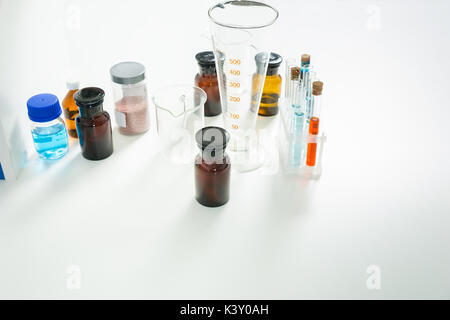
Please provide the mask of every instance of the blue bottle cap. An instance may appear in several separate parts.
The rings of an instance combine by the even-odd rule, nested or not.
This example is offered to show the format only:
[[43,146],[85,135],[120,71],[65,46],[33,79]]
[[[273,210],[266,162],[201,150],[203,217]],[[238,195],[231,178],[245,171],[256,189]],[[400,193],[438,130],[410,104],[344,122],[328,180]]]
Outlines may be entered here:
[[30,119],[35,122],[47,122],[56,119],[60,116],[62,112],[60,104],[58,99],[55,95],[51,94],[39,94],[32,97],[27,101],[28,115]]

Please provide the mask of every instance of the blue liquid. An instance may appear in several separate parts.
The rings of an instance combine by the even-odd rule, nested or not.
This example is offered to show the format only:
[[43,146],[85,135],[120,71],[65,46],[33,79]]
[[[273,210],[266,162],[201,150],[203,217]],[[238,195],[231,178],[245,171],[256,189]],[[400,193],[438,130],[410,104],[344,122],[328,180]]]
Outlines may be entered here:
[[41,158],[51,160],[58,159],[62,157],[67,153],[68,147],[68,135],[65,127],[63,123],[59,123],[48,127],[38,127],[32,130],[32,135],[34,142],[36,150]]
[[293,118],[294,126],[293,138],[291,148],[291,155],[290,159],[291,165],[300,166],[303,162],[304,157],[303,146],[303,132],[305,120],[305,114],[300,111],[296,111]]

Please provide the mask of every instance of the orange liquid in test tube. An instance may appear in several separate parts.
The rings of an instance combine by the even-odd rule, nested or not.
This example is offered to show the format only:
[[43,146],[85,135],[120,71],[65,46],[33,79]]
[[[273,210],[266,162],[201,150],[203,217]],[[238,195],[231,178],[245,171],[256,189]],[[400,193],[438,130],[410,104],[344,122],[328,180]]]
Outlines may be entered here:
[[[307,157],[306,162],[307,166],[315,166],[316,162],[317,144],[318,143],[308,143],[307,152]],[[311,117],[309,127],[309,134],[312,135],[318,135],[319,131],[319,118],[317,117]]]

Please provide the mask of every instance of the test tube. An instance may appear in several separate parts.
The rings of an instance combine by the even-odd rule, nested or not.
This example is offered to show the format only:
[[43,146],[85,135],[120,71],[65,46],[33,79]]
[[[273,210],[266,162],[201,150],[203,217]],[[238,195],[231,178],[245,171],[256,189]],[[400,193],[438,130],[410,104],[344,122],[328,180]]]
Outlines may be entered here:
[[294,67],[296,67],[295,60],[291,58],[286,60],[285,79],[285,98],[287,103],[288,101],[287,105],[290,109],[290,101],[292,93],[292,82],[290,81],[291,79],[291,69]]
[[[319,129],[320,117],[319,119],[321,108],[321,99],[323,84],[321,81],[314,81],[312,85],[312,110],[313,114],[309,122],[309,136],[317,136],[319,133]],[[316,164],[317,142],[308,142],[307,153],[306,166],[315,166]]]
[[307,117],[307,118],[309,122],[309,109],[308,105],[309,101],[308,98],[308,94],[310,91],[309,86],[311,85],[310,80],[310,64],[311,56],[308,54],[303,54],[301,57],[301,69],[300,80],[303,85],[302,100],[302,105],[304,105],[304,111]]
[[291,67],[290,70],[290,89],[289,87],[290,93],[290,98],[288,102],[289,104],[288,117],[289,129],[290,133],[294,133],[295,119],[295,110],[299,107],[300,99],[299,85],[300,69],[299,67]]
[[290,157],[292,165],[296,166],[300,166],[304,163],[305,155],[305,146],[304,142],[305,114],[305,96],[308,89],[308,83],[304,72],[302,77],[301,68],[298,68],[299,73],[300,77],[299,76],[298,84],[296,84],[294,102],[293,106],[292,131],[292,143],[290,149],[291,154]]
[[301,57],[301,65],[302,71],[309,71],[309,69],[311,57],[309,54],[303,54]]

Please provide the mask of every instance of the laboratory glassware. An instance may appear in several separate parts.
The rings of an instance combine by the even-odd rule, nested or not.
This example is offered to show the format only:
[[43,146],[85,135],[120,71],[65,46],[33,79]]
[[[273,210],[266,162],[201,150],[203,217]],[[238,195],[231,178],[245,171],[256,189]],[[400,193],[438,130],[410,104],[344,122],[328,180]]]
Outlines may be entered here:
[[204,110],[205,116],[216,116],[222,113],[222,109],[221,105],[215,61],[214,54],[212,51],[199,52],[195,57],[199,66],[199,71],[195,77],[195,85],[199,87],[205,91],[207,95],[207,100],[205,104]]
[[230,193],[230,174],[231,166],[230,159],[225,150],[230,138],[229,134],[225,129],[218,127],[211,126],[203,128],[196,133],[195,137],[197,144],[201,151],[197,156],[195,162],[195,176],[196,198],[199,203],[208,207],[216,207],[221,206],[228,202]]
[[278,72],[280,66],[282,62],[282,57],[275,53],[271,53],[264,84],[263,89],[259,110],[259,115],[264,116],[272,116],[277,114],[279,109],[278,104],[281,92],[282,79]]
[[74,138],[78,138],[76,126],[75,121],[76,116],[80,113],[73,97],[74,93],[79,89],[79,81],[67,81],[66,84],[68,91],[62,102],[68,132],[69,136]]
[[148,131],[150,124],[148,108],[148,104],[146,83],[145,68],[142,64],[135,62],[122,62],[114,65],[110,69],[110,74],[112,82],[115,105],[115,119],[121,133],[127,135],[139,134]]
[[[306,178],[317,179],[321,176],[323,151],[327,137],[319,128],[319,124],[322,87],[322,82],[317,80],[315,71],[310,63],[310,55],[302,55],[300,60],[290,58],[286,60],[286,82],[284,100],[281,104],[281,111],[282,129],[279,135],[280,142],[281,160],[284,168],[288,173],[301,175]],[[311,116],[308,122],[308,114]]]
[[171,162],[177,164],[191,164],[195,157],[196,153],[196,145],[194,139],[195,132],[204,127],[204,105],[207,99],[207,95],[201,88],[190,85],[171,85],[156,90],[152,99],[156,109],[157,125],[157,129],[161,144],[163,155]]
[[[269,5],[255,1],[227,1],[218,3],[209,9],[210,27],[216,62],[225,128],[231,134],[230,147],[231,151],[248,151],[251,147],[251,136],[255,134],[254,130],[261,98],[263,86],[269,60],[271,41],[271,33],[273,26],[279,15],[277,10]],[[260,59],[254,59],[259,54]]]
[[[311,109],[312,116],[309,123],[309,134],[312,136],[317,136],[319,133],[321,98],[323,87],[323,83],[320,81],[315,81],[312,85],[312,111]],[[306,162],[307,166],[315,166],[316,162],[317,143],[313,142],[309,142],[307,149],[307,157]]]
[[111,123],[110,116],[107,112],[103,110],[104,92],[101,88],[93,87],[88,87],[80,90],[75,93],[74,98],[80,112],[76,119],[76,123],[78,135],[83,157],[90,160],[101,160],[110,156],[113,152],[113,147]]
[[35,148],[40,157],[47,160],[54,160],[62,157],[68,152],[68,136],[64,121],[61,117],[62,111],[58,98],[52,94],[39,94],[30,98],[27,102],[28,116],[32,123],[32,127],[31,131]]

